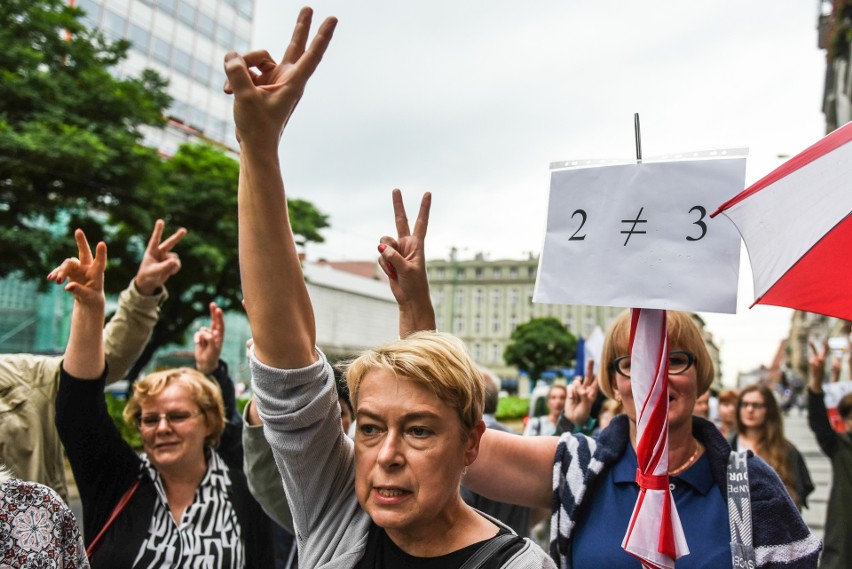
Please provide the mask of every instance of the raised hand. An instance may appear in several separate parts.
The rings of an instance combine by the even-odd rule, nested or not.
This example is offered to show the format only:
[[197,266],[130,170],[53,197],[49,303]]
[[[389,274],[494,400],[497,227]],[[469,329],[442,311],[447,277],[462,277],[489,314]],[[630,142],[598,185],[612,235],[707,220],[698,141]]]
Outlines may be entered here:
[[218,368],[224,337],[225,327],[223,311],[212,301],[209,306],[211,323],[209,327],[201,327],[194,336],[196,368],[204,374],[210,374]]
[[829,349],[828,341],[826,340],[821,351],[819,351],[813,341],[808,341],[812,354],[809,361],[810,379],[810,389],[814,392],[819,394],[822,390],[822,384],[824,380],[825,370],[825,366]]
[[225,55],[225,70],[227,77],[225,92],[235,94],[234,116],[238,141],[250,140],[271,143],[276,145],[286,123],[302,96],[307,82],[319,64],[330,42],[337,22],[336,18],[327,18],[320,27],[310,46],[306,49],[313,13],[310,8],[306,7],[301,10],[289,44],[280,63],[276,63],[266,50],[254,51],[241,55],[233,51]]
[[68,281],[64,289],[71,293],[77,302],[85,306],[104,307],[104,273],[106,266],[107,249],[105,243],[100,241],[97,245],[94,258],[84,232],[80,229],[76,229],[75,234],[78,250],[78,257],[66,259],[63,263],[48,274],[47,279],[62,284]]
[[586,375],[582,378],[577,378],[568,386],[564,413],[568,419],[578,426],[584,425],[588,420],[591,413],[591,408],[598,395],[598,383],[597,378],[594,372],[594,360],[590,359],[587,364]]
[[171,250],[183,239],[187,232],[185,228],[180,228],[164,241],[161,241],[165,222],[159,218],[155,223],[153,231],[134,280],[137,289],[142,295],[150,296],[156,293],[159,288],[163,287],[168,279],[179,271],[181,267],[179,256]]
[[379,264],[390,279],[391,290],[400,308],[400,335],[404,337],[415,331],[435,328],[434,315],[430,296],[424,248],[431,206],[431,194],[427,192],[422,198],[418,215],[412,232],[411,230],[400,190],[395,189],[392,194],[393,207],[397,233],[397,237],[384,236],[380,239],[379,252]]

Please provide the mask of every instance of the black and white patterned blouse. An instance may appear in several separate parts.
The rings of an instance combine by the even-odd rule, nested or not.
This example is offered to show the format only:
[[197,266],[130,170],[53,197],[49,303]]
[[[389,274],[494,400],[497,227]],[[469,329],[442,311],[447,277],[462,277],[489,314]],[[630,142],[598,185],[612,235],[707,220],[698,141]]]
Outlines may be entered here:
[[180,521],[176,522],[171,513],[162,479],[145,454],[141,456],[143,462],[142,467],[154,483],[157,495],[150,524],[148,535],[143,541],[133,564],[133,568],[190,567],[212,567],[226,569],[242,569],[245,565],[245,555],[241,528],[228,493],[231,483],[227,466],[216,452],[207,452],[208,469],[197,490],[193,501],[184,511]]

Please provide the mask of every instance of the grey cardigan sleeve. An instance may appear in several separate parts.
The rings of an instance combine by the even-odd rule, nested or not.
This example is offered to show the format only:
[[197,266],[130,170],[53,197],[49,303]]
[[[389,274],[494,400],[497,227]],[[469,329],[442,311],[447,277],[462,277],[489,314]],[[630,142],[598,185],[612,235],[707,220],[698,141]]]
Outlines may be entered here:
[[264,435],[263,426],[259,425],[249,425],[248,420],[244,413],[244,424],[242,434],[244,457],[244,471],[246,475],[249,490],[267,515],[279,525],[291,533],[294,533],[293,520],[282,479],[275,462],[272,450]]
[[258,361],[252,349],[251,358],[252,378],[257,409],[263,422],[264,434],[272,450],[273,457],[283,480],[298,545],[300,566],[328,569],[351,569],[363,555],[371,522],[356,500],[354,484],[354,445],[342,431],[333,372],[324,355],[317,350],[318,360],[305,368],[290,370],[272,368]]

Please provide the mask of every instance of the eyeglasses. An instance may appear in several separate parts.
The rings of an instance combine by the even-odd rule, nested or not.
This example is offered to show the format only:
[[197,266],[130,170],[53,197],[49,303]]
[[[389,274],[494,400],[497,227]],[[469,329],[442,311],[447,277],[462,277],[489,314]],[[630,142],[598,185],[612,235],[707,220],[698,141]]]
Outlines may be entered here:
[[762,410],[766,408],[766,403],[756,402],[743,401],[741,404],[741,408],[751,408],[757,410]]
[[[682,374],[695,364],[696,360],[696,356],[689,351],[679,350],[669,352],[668,365],[668,373],[673,375]],[[610,364],[610,370],[630,379],[631,365],[631,356],[625,355],[614,359]]]
[[193,412],[187,411],[172,411],[161,414],[148,414],[142,415],[136,418],[137,427],[143,430],[150,430],[158,427],[162,419],[166,419],[166,422],[171,426],[179,425],[196,416],[204,414],[201,410]]

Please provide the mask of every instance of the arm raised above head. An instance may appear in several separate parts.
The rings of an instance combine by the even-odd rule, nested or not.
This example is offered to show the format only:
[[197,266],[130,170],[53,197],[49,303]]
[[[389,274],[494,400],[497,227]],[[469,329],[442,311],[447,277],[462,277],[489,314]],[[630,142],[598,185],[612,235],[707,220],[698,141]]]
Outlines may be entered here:
[[60,284],[67,283],[64,289],[74,295],[74,304],[71,321],[71,327],[63,364],[64,369],[72,376],[83,379],[99,379],[103,373],[105,366],[103,338],[103,325],[105,309],[105,301],[103,291],[107,249],[103,241],[97,244],[94,257],[85,235],[81,229],[76,229],[75,236],[78,248],[78,257],[66,259],[61,265],[49,273],[47,279]]
[[310,45],[306,48],[313,12],[305,7],[300,13],[291,40],[280,63],[276,63],[266,51],[254,51],[241,56],[232,52],[225,55],[226,91],[234,93],[234,117],[241,148],[238,198],[239,216],[239,252],[244,301],[255,342],[254,350],[259,360],[270,366],[287,369],[305,367],[317,359],[314,350],[316,337],[314,315],[305,283],[289,219],[278,154],[278,144],[287,121],[301,98],[308,80],[318,65],[330,42],[336,23],[333,17],[324,21]]

